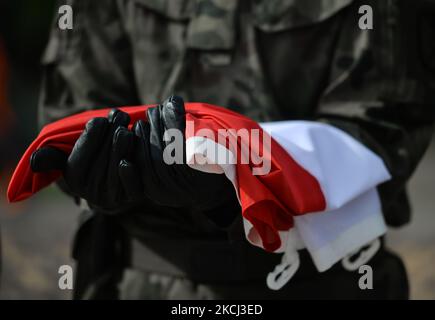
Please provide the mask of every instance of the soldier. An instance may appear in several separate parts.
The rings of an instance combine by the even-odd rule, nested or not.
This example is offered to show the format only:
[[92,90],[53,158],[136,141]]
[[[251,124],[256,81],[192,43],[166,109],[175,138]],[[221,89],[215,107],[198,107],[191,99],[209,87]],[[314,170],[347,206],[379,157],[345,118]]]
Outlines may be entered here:
[[[391,226],[402,226],[410,220],[410,208],[406,193],[406,183],[422,156],[431,138],[434,118],[430,105],[435,99],[429,95],[435,86],[434,27],[435,3],[431,1],[286,0],[274,1],[178,0],[110,0],[98,1],[70,0],[74,13],[73,30],[60,30],[55,23],[43,60],[44,76],[39,112],[41,125],[87,109],[157,103],[174,93],[189,101],[200,101],[228,107],[257,121],[300,119],[326,122],[343,130],[381,156],[393,178],[379,187],[385,220]],[[302,254],[301,268],[292,281],[279,291],[270,291],[265,284],[264,276],[279,260],[279,256],[263,252],[246,242],[234,198],[224,196],[224,221],[191,206],[176,209],[163,203],[144,198],[130,206],[112,206],[112,210],[102,210],[98,203],[112,200],[97,187],[81,194],[92,209],[84,209],[83,218],[74,243],[73,254],[78,263],[75,298],[171,299],[176,298],[378,298],[403,299],[408,297],[407,277],[402,260],[383,245],[371,262],[374,272],[374,289],[363,291],[358,288],[358,274],[346,271],[338,264],[326,272],[319,274],[306,254]],[[360,5],[370,5],[373,9],[373,30],[363,30],[358,27]],[[109,115],[110,138],[129,122],[119,113]],[[70,187],[75,171],[71,168],[62,185],[65,191],[77,195]],[[228,186],[217,180],[215,192],[227,193]],[[170,191],[161,198],[172,199]],[[88,185],[97,184],[88,176]],[[105,126],[94,121],[90,126]]]

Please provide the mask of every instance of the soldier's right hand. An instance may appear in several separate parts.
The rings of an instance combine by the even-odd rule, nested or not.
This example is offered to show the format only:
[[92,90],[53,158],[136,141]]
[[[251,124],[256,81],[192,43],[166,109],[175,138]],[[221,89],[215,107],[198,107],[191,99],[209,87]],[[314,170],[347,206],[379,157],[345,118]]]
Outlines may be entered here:
[[69,192],[73,195],[87,200],[91,208],[95,208],[110,213],[119,212],[130,200],[123,189],[118,172],[121,160],[129,158],[129,153],[134,141],[134,134],[127,129],[130,119],[128,114],[116,109],[112,109],[107,118],[93,118],[86,125],[85,129],[75,144],[69,156],[57,149],[49,146],[38,149],[32,154],[30,166],[33,172],[46,172],[52,170],[62,170],[65,184]]

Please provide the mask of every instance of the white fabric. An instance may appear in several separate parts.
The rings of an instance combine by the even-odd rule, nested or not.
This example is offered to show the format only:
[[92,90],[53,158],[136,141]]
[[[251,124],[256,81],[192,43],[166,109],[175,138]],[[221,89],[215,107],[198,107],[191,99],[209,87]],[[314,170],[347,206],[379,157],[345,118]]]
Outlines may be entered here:
[[262,128],[272,136],[291,156],[295,161],[313,175],[319,182],[327,204],[326,212],[303,215],[295,218],[295,225],[298,235],[309,252],[318,270],[325,271],[345,256],[377,238],[386,232],[386,227],[381,210],[380,201],[375,186],[391,178],[381,158],[348,134],[330,125],[316,122],[304,121],[282,121],[261,124]]
[[[391,178],[381,158],[345,132],[327,124],[307,121],[282,121],[261,124],[262,128],[272,136],[289,154],[294,160],[316,178],[325,197],[327,206],[325,211],[295,217],[295,227],[287,232],[280,232],[282,246],[275,252],[294,251],[306,247],[319,271],[324,271],[353,251],[358,249],[385,233],[386,228],[381,211],[379,198],[375,186]],[[192,137],[186,140],[186,154],[189,165],[195,169],[212,173],[224,173],[237,190],[237,183],[235,165],[223,162],[213,163],[214,157],[206,156],[215,153],[217,148],[225,148],[212,140],[202,137]],[[261,238],[248,220],[244,219],[246,237],[252,244],[262,247]],[[207,158],[207,164],[195,164],[193,159],[199,156]],[[224,150],[225,160],[235,156],[229,150]]]
[[382,235],[386,232],[386,227],[381,210],[378,195],[376,189],[372,189],[351,201],[340,208],[322,213],[313,213],[301,216],[295,217],[295,224],[302,240],[310,254],[319,272],[325,271],[337,262],[352,252],[358,249]]
[[327,210],[339,208],[354,198],[359,196],[379,184],[389,179],[390,176],[381,158],[352,137],[346,133],[330,125],[317,122],[303,121],[279,121],[281,122],[261,123],[261,127],[277,141],[297,163],[303,167],[315,177],[320,184],[327,203]]

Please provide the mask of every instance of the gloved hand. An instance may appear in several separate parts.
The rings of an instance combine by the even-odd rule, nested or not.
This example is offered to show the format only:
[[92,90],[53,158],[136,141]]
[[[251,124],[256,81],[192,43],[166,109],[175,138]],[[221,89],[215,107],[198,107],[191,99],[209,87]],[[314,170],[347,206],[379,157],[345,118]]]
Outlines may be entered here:
[[128,131],[127,127],[130,121],[128,114],[116,109],[112,109],[107,118],[93,118],[87,123],[84,131],[76,142],[69,157],[61,151],[52,147],[44,147],[34,152],[31,157],[31,169],[35,172],[45,172],[51,170],[62,170],[64,183],[71,194],[86,199],[90,207],[111,213],[122,210],[131,200],[126,193],[120,180],[119,171],[119,165],[122,159],[127,159],[134,143],[135,138],[132,132]]
[[182,207],[203,212],[219,226],[227,227],[241,210],[232,183],[222,174],[209,174],[192,169],[185,163],[184,144],[183,142],[183,164],[166,164],[163,160],[163,152],[168,143],[163,138],[166,129],[178,129],[184,137],[185,123],[184,101],[177,97],[171,97],[160,106],[148,109],[147,114],[148,121],[139,121],[134,124],[132,132],[126,130],[130,120],[127,114],[118,110],[112,110],[107,118],[94,118],[88,122],[84,131],[77,141],[69,157],[53,147],[44,147],[34,152],[31,158],[31,167],[34,172],[43,172],[51,170],[62,170],[64,183],[71,194],[88,200],[90,207],[111,213],[118,213],[133,204],[141,203],[145,205],[150,202],[164,211],[164,207],[178,208]]
[[[139,120],[133,125],[133,132],[139,138],[135,145],[132,161],[122,161],[120,169],[121,179],[125,182],[124,186],[129,194],[139,197],[144,194],[157,204],[161,206],[190,208],[201,211],[214,221],[218,226],[225,227],[231,223],[237,213],[240,213],[240,206],[232,183],[222,174],[206,173],[192,169],[186,164],[184,136],[185,128],[185,115],[184,102],[180,97],[172,96],[160,105],[147,110],[147,121]],[[172,141],[165,141],[164,136],[165,130],[176,129],[181,132],[183,139],[183,164],[166,164],[163,155],[165,147]]]

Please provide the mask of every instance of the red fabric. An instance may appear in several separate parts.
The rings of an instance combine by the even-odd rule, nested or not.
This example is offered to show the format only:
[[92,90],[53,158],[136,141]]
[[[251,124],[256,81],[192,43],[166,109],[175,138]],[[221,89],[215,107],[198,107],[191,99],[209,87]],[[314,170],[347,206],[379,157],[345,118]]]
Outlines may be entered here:
[[[272,139],[270,151],[262,151],[262,138],[258,146],[250,146],[254,152],[270,159],[272,163],[270,173],[262,175],[252,175],[253,163],[242,164],[240,160],[241,144],[248,142],[243,139],[239,139],[235,147],[238,151],[236,168],[239,193],[243,216],[250,221],[260,236],[265,250],[274,251],[281,246],[281,242],[277,231],[285,231],[293,227],[293,216],[311,212],[323,211],[326,206],[325,199],[318,182],[312,175],[292,159],[281,146]],[[63,119],[45,126],[38,136],[28,148],[21,159],[12,177],[8,188],[7,195],[10,202],[15,202],[23,200],[50,184],[60,177],[61,172],[33,173],[30,168],[30,156],[38,148],[49,145],[70,153],[76,141],[82,132],[87,121],[95,117],[106,117],[110,109],[101,109],[81,113]],[[260,135],[265,134],[257,123],[239,114],[223,108],[201,103],[186,103],[186,121],[193,121],[195,128],[195,132],[186,132],[186,138],[192,137],[198,129],[207,128],[217,133],[219,129],[259,129]],[[131,124],[140,119],[146,119],[145,110],[152,106],[119,107],[131,116]]]

